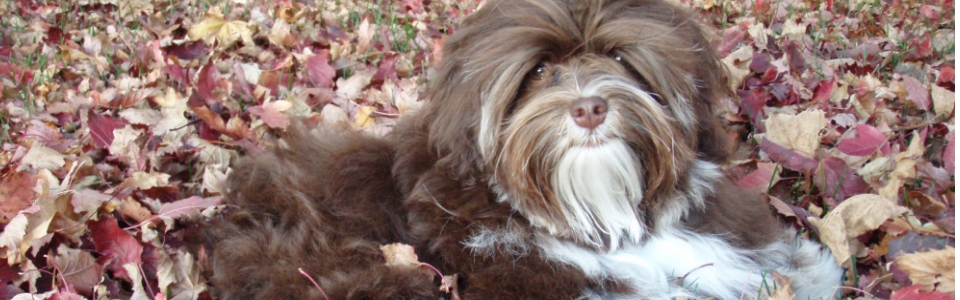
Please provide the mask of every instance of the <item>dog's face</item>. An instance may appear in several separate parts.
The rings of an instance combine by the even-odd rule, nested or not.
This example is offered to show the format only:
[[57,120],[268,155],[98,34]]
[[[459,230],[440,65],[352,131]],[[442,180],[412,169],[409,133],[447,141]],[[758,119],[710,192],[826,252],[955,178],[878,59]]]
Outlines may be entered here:
[[599,249],[614,250],[623,242],[639,242],[660,215],[670,213],[671,207],[686,207],[684,203],[669,203],[689,184],[688,171],[697,159],[718,160],[725,158],[724,138],[711,108],[711,101],[724,94],[723,70],[690,13],[659,1],[631,0],[511,0],[489,0],[446,44],[444,61],[430,96],[436,118],[430,125],[430,138],[440,151],[448,152],[451,165],[473,166],[486,177],[489,185],[537,228]]

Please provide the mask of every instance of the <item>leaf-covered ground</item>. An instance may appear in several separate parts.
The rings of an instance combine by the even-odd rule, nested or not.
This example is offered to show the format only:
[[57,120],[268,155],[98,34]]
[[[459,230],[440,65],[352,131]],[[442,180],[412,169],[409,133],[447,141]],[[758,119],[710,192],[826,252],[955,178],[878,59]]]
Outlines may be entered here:
[[[242,154],[259,152],[294,120],[352,126],[385,135],[399,116],[420,106],[418,100],[441,57],[442,40],[479,4],[477,0],[352,0],[276,1],[254,0],[92,0],[70,1],[0,0],[0,141],[0,298],[33,299],[186,299],[209,298],[200,268],[202,260],[186,251],[184,237],[195,231],[200,220],[218,216],[219,184],[230,172],[230,162]],[[723,100],[720,113],[737,145],[737,161],[726,168],[739,185],[766,194],[774,209],[803,232],[824,242],[848,270],[844,298],[954,299],[955,179],[955,9],[953,0],[912,1],[882,0],[766,0],[744,1],[682,0],[682,4],[698,10],[731,74],[736,97]]]

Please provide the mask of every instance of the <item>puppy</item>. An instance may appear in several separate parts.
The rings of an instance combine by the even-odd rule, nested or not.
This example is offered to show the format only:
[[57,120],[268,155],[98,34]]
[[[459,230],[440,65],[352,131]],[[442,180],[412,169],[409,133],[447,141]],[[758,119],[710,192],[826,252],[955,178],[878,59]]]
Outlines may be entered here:
[[[458,274],[459,296],[465,299],[667,299],[680,296],[725,299],[755,298],[764,283],[772,285],[772,272],[791,278],[796,299],[833,298],[843,273],[830,254],[779,222],[759,196],[737,188],[717,168],[729,158],[724,132],[713,112],[713,101],[729,95],[724,70],[691,13],[659,0],[491,0],[466,20],[444,46],[444,59],[427,95],[429,100],[417,114],[406,116],[386,139],[356,132],[321,129],[321,133],[293,130],[279,148],[239,162],[228,180],[226,200],[240,209],[222,222],[208,227],[205,244],[210,252],[210,281],[220,299],[438,299],[438,280],[419,271],[386,266],[378,246],[396,242],[414,245],[419,258],[447,274]],[[298,267],[314,278],[322,289],[316,288]]]

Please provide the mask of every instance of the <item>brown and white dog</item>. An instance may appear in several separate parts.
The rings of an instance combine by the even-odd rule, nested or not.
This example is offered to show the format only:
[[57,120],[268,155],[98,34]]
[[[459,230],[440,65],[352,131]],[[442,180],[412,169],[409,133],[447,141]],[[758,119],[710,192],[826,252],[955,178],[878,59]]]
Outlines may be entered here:
[[319,133],[294,130],[276,150],[240,161],[229,179],[226,200],[240,209],[208,230],[212,284],[221,299],[322,299],[326,296],[297,271],[301,268],[314,277],[330,299],[436,299],[445,296],[435,288],[440,280],[413,270],[386,266],[378,246],[398,242],[414,245],[421,259],[448,274],[459,274],[459,295],[466,299],[667,299],[678,296],[732,299],[755,298],[764,282],[772,284],[771,271],[791,278],[796,299],[832,298],[843,274],[831,255],[778,221],[761,197],[736,187],[717,169],[728,157],[724,132],[713,112],[713,101],[729,95],[723,68],[691,13],[659,0],[490,0],[444,44],[444,59],[428,93],[429,100],[417,114],[405,117],[386,139],[349,131],[323,130]]

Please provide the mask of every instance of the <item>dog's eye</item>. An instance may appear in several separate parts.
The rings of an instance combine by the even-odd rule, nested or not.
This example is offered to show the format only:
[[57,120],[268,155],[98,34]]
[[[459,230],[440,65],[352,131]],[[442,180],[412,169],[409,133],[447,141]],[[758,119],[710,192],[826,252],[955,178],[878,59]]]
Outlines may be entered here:
[[547,70],[548,71],[546,66],[542,64],[537,64],[534,68],[530,73],[531,79],[539,80],[544,78],[547,74]]
[[615,60],[622,63],[622,56],[620,55],[616,55],[614,56],[614,60]]

